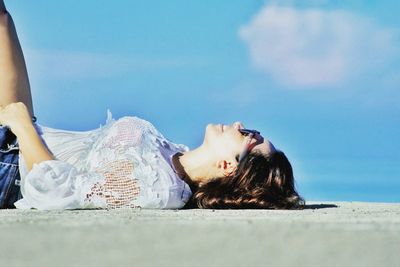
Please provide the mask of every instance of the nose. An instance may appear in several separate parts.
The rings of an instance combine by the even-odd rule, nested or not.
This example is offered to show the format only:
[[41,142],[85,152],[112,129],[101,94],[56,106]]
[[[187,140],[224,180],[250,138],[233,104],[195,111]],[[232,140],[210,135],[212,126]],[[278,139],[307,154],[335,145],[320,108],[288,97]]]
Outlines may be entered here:
[[234,122],[234,124],[233,124],[235,129],[239,130],[240,129],[244,129],[244,126],[241,122],[237,121],[238,122]]

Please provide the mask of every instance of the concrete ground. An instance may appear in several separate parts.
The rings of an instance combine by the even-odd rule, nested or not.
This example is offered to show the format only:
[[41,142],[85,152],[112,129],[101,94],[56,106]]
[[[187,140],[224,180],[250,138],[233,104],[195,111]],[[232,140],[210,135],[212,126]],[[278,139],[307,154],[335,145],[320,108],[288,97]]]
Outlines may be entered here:
[[306,210],[297,211],[277,210],[110,210],[39,211],[35,210],[0,210],[0,266],[57,266],[205,266],[316,266],[320,267],[339,266],[380,266],[385,267],[400,266],[400,204],[348,202],[309,202]]

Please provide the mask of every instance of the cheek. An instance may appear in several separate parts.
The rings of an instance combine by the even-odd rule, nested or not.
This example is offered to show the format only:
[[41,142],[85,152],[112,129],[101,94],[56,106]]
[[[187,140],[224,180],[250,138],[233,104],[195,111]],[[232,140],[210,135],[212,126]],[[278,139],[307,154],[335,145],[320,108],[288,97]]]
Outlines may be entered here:
[[206,128],[204,142],[208,145],[218,154],[224,154],[228,153],[229,154],[238,153],[241,149],[243,141],[235,132],[221,132],[212,124],[208,124]]
[[226,135],[222,136],[217,140],[218,142],[215,146],[221,154],[227,155],[231,156],[237,154],[241,149],[241,144],[237,137],[232,135]]

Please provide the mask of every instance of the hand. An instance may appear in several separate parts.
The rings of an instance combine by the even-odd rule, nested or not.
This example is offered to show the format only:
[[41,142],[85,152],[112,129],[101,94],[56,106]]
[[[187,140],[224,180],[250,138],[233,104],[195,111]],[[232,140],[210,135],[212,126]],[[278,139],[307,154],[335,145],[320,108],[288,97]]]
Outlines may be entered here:
[[6,105],[8,106],[2,107],[0,105],[0,125],[3,125],[8,126],[16,135],[16,131],[22,127],[20,126],[32,125],[32,120],[28,110],[25,104],[21,102],[16,102],[18,103],[13,103]]

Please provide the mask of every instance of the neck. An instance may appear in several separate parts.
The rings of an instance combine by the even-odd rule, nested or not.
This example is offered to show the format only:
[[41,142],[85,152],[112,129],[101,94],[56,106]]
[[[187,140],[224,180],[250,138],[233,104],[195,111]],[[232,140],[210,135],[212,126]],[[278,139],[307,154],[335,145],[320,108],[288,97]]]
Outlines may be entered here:
[[192,184],[198,184],[207,180],[214,178],[215,170],[210,166],[213,166],[213,162],[209,157],[209,153],[207,153],[207,148],[203,145],[191,151],[184,152],[179,154],[176,159],[174,164],[179,171],[185,177],[185,181]]

